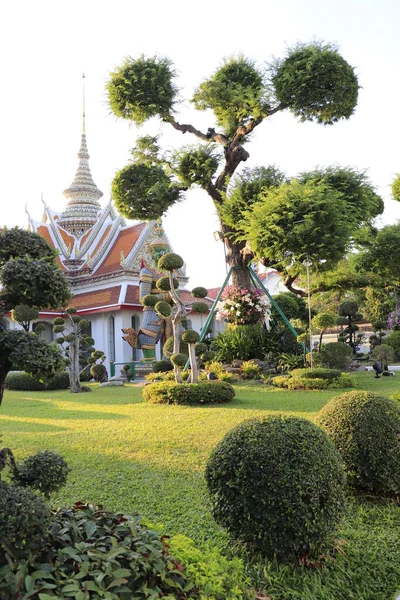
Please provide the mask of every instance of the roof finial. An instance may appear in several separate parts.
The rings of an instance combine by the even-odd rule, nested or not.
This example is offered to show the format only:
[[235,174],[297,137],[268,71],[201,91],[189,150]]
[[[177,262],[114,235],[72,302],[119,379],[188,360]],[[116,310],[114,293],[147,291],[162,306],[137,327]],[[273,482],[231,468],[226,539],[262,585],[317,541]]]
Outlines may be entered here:
[[82,116],[83,118],[82,129],[82,133],[85,134],[85,81],[84,83],[85,78],[85,74],[83,72],[82,77],[82,90],[83,108],[83,112]]

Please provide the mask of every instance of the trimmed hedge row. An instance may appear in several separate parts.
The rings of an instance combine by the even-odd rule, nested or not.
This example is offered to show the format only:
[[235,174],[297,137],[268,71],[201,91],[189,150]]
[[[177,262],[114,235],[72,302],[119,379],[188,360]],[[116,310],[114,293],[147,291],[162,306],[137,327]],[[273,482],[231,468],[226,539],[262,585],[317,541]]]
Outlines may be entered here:
[[69,377],[67,372],[58,373],[51,379],[43,382],[36,379],[29,374],[22,371],[11,371],[6,375],[5,385],[6,389],[18,391],[32,391],[55,390],[67,389],[69,386]]
[[190,405],[209,404],[230,402],[235,397],[235,391],[231,384],[221,381],[201,382],[193,384],[178,384],[166,381],[167,382],[159,382],[150,384],[144,387],[142,394],[145,401],[151,403],[160,403]]

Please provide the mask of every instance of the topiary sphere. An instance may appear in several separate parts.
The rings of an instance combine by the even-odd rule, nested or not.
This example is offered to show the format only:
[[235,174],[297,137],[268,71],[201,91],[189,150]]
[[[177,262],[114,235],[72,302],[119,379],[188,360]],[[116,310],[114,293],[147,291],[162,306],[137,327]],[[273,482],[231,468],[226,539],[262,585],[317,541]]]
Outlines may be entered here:
[[197,343],[200,339],[200,335],[196,331],[192,329],[187,329],[189,330],[184,331],[182,335],[182,340],[187,343],[189,344],[193,344]]
[[38,334],[42,332],[46,329],[45,325],[43,323],[39,323],[34,326],[34,333],[37,334]]
[[51,522],[49,509],[42,498],[30,491],[18,486],[12,486],[0,481],[0,529],[1,533],[0,544],[0,561],[2,565],[7,564],[5,553],[22,558],[28,558],[29,553],[41,549],[47,538]]
[[62,317],[58,317],[53,320],[53,324],[54,326],[59,325],[65,325],[65,322],[63,318]]
[[206,363],[214,360],[216,353],[213,351],[209,350],[209,351],[202,352],[200,356],[203,363]]
[[156,295],[152,294],[147,294],[141,298],[141,302],[143,306],[150,307],[155,307],[155,306],[159,300],[158,299]]
[[347,63],[333,46],[315,43],[308,45],[299,45],[289,50],[286,59],[277,62],[273,68],[272,80],[275,90],[276,98],[285,108],[289,108],[302,121],[315,121],[322,124],[332,124],[342,119],[347,119],[352,115],[357,104],[359,84],[353,68]]
[[54,342],[57,344],[61,345],[61,344],[65,343],[65,338],[63,337],[58,337],[56,338],[55,338]]
[[69,314],[73,314],[77,312],[77,309],[74,307],[70,307],[65,310],[65,313]]
[[65,340],[68,342],[71,342],[75,340],[76,336],[74,333],[71,333],[65,336]]
[[79,326],[81,330],[87,329],[90,328],[90,321],[89,321],[85,319],[81,319],[79,322]]
[[[94,338],[90,336],[84,336],[82,339],[82,341],[86,344],[90,346],[94,346],[95,342]],[[91,349],[92,348],[87,348],[87,352],[93,352],[95,348]]]
[[18,470],[16,475],[14,475],[14,480],[17,485],[26,486],[39,491],[47,497],[53,492],[58,490],[66,484],[67,477],[70,470],[67,463],[62,456],[50,451],[42,451],[34,455],[28,457],[23,461],[18,464]]
[[101,350],[93,350],[91,356],[97,360],[98,360],[104,357],[104,352]]
[[80,323],[82,320],[82,318],[78,315],[72,315],[71,318],[74,323]]
[[[163,347],[163,353],[166,357],[170,359],[172,354],[173,354],[174,344],[174,338],[175,337],[171,336],[166,341]],[[179,348],[179,354],[184,354],[187,358],[188,356],[188,346],[181,338]]]
[[208,348],[206,344],[202,342],[198,342],[200,343],[196,343],[195,348],[195,355],[198,356],[199,356],[207,352]]
[[170,316],[171,314],[171,307],[167,302],[163,301],[160,301],[156,303],[155,308],[156,311],[161,317],[166,318]]
[[159,258],[158,263],[158,268],[165,271],[171,271],[180,269],[183,267],[184,263],[183,259],[179,255],[172,253],[166,253]]
[[64,324],[60,325],[62,324],[53,326],[52,331],[55,333],[61,333],[65,330],[65,326]]
[[[166,276],[157,280],[156,285],[157,288],[162,291],[170,291],[170,285],[169,278],[170,277]],[[173,281],[174,289],[178,289],[179,287],[179,281],[175,278],[173,278]]]
[[292,417],[287,418],[272,416],[261,419],[252,419],[242,423],[227,434],[210,455],[206,469],[206,479],[212,502],[214,518],[236,538],[245,542],[251,547],[271,557],[275,555],[281,558],[296,558],[306,555],[314,555],[326,545],[343,513],[345,476],[339,453],[324,432],[308,420]]
[[331,438],[341,455],[347,470],[349,483],[360,491],[367,491],[381,494],[400,493],[400,408],[396,402],[385,397],[371,392],[363,391],[352,391],[333,398],[323,407],[318,416],[318,421]]
[[184,367],[187,361],[187,355],[180,353],[176,353],[171,355],[170,359],[173,364],[179,367]]
[[192,311],[200,314],[205,314],[209,312],[209,308],[207,304],[204,302],[194,302],[191,307]]
[[90,368],[90,373],[95,381],[100,383],[107,375],[107,371],[106,367],[102,364],[93,364]]
[[199,286],[200,287],[196,287],[191,291],[191,295],[196,298],[204,298],[208,295],[208,291],[206,288]]

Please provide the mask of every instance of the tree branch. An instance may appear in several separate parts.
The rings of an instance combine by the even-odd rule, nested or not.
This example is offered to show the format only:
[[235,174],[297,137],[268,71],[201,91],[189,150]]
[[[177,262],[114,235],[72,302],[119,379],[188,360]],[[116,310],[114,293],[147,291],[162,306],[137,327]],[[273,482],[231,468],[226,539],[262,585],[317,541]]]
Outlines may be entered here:
[[191,133],[200,139],[207,142],[213,141],[220,144],[225,145],[227,144],[229,140],[224,134],[215,132],[215,130],[210,128],[206,134],[197,129],[189,124],[181,124],[176,121],[171,115],[169,115],[163,119],[166,122],[170,123],[175,129],[180,131],[184,134],[188,132]]

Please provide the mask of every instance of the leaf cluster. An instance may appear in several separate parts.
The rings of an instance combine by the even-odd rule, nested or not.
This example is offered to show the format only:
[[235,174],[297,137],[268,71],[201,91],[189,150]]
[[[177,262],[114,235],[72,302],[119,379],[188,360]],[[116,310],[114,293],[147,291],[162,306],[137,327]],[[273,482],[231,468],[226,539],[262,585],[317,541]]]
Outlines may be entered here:
[[207,144],[200,146],[194,146],[183,148],[175,153],[173,159],[173,170],[183,187],[188,188],[197,185],[205,189],[207,189],[220,163],[220,156],[215,149],[215,144]]

